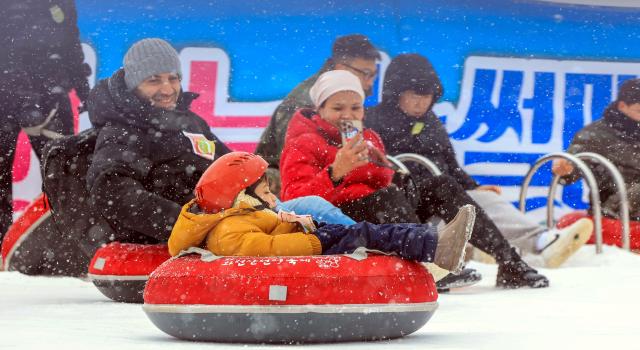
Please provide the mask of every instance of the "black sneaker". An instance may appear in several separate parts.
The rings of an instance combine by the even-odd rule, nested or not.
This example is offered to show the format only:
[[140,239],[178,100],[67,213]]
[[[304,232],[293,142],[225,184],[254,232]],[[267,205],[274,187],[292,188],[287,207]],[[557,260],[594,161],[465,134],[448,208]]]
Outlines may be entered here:
[[515,260],[505,262],[499,265],[498,269],[496,286],[504,288],[518,288],[522,287],[541,288],[545,288],[549,286],[549,280],[544,276],[540,274],[520,259],[513,259]]
[[481,281],[482,275],[474,269],[468,268],[463,268],[463,270],[457,275],[450,273],[440,280],[436,282],[437,291],[440,293],[444,293],[449,292],[451,288],[458,288],[470,286],[475,284]]

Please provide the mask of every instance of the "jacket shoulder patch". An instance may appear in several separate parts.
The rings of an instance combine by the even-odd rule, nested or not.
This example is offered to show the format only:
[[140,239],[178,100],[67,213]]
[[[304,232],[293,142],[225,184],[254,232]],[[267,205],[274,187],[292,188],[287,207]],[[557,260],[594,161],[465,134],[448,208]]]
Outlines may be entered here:
[[214,160],[215,154],[215,142],[209,140],[202,134],[190,133],[182,130],[183,135],[188,138],[191,143],[193,150],[193,152],[197,155],[207,159]]
[[63,22],[65,18],[65,15],[63,11],[58,5],[55,5],[51,7],[50,6],[49,10],[54,21],[59,24]]

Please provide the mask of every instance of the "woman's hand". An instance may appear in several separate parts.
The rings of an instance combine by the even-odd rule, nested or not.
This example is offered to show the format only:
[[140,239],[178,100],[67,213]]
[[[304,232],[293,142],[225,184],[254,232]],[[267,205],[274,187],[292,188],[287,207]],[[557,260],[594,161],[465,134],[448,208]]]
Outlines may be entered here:
[[339,181],[355,168],[362,166],[368,163],[368,155],[369,151],[366,142],[364,142],[362,134],[359,133],[344,145],[337,153],[334,161],[331,166],[332,168],[331,175],[333,181]]
[[392,166],[391,162],[387,159],[385,153],[374,146],[374,144],[369,141],[366,141],[366,142],[368,146],[369,153],[369,158],[376,164],[381,166],[392,167]]

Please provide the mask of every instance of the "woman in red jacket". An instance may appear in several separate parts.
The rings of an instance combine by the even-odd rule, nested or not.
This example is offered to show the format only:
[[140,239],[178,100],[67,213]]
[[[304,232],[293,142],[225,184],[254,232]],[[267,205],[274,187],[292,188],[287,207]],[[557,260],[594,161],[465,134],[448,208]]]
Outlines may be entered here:
[[[343,146],[339,127],[343,121],[364,120],[364,94],[359,79],[348,71],[334,70],[322,74],[311,89],[309,94],[317,110],[302,109],[296,113],[289,124],[280,164],[282,184],[282,196],[284,200],[311,195],[324,197],[357,221],[367,221],[375,223],[425,222],[432,216],[436,215],[447,221],[452,220],[459,208],[466,204],[477,205],[454,179],[446,175],[433,177],[434,184],[427,188],[436,189],[415,194],[418,204],[414,206],[401,189],[392,184],[393,172],[386,161],[384,146],[379,136],[373,130],[365,129]],[[470,243],[494,257],[499,264],[497,285],[512,288],[527,286],[536,288],[548,286],[548,279],[526,264],[509,244],[495,225],[481,209],[478,213]]]

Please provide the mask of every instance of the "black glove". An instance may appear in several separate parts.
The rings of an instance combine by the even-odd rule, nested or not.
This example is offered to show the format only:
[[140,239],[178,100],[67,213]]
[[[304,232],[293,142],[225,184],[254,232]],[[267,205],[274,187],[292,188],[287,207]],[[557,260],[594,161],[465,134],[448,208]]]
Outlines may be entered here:
[[76,72],[76,77],[73,82],[72,86],[75,90],[78,97],[82,103],[84,105],[89,96],[90,90],[89,84],[87,79],[91,73],[91,69],[89,65],[83,62],[80,67],[79,72]]
[[42,96],[40,94],[33,91],[27,91],[21,90],[14,93],[20,107],[20,113],[17,117],[18,125],[22,128],[26,128],[39,125],[45,122],[46,116],[40,107],[39,107]]

